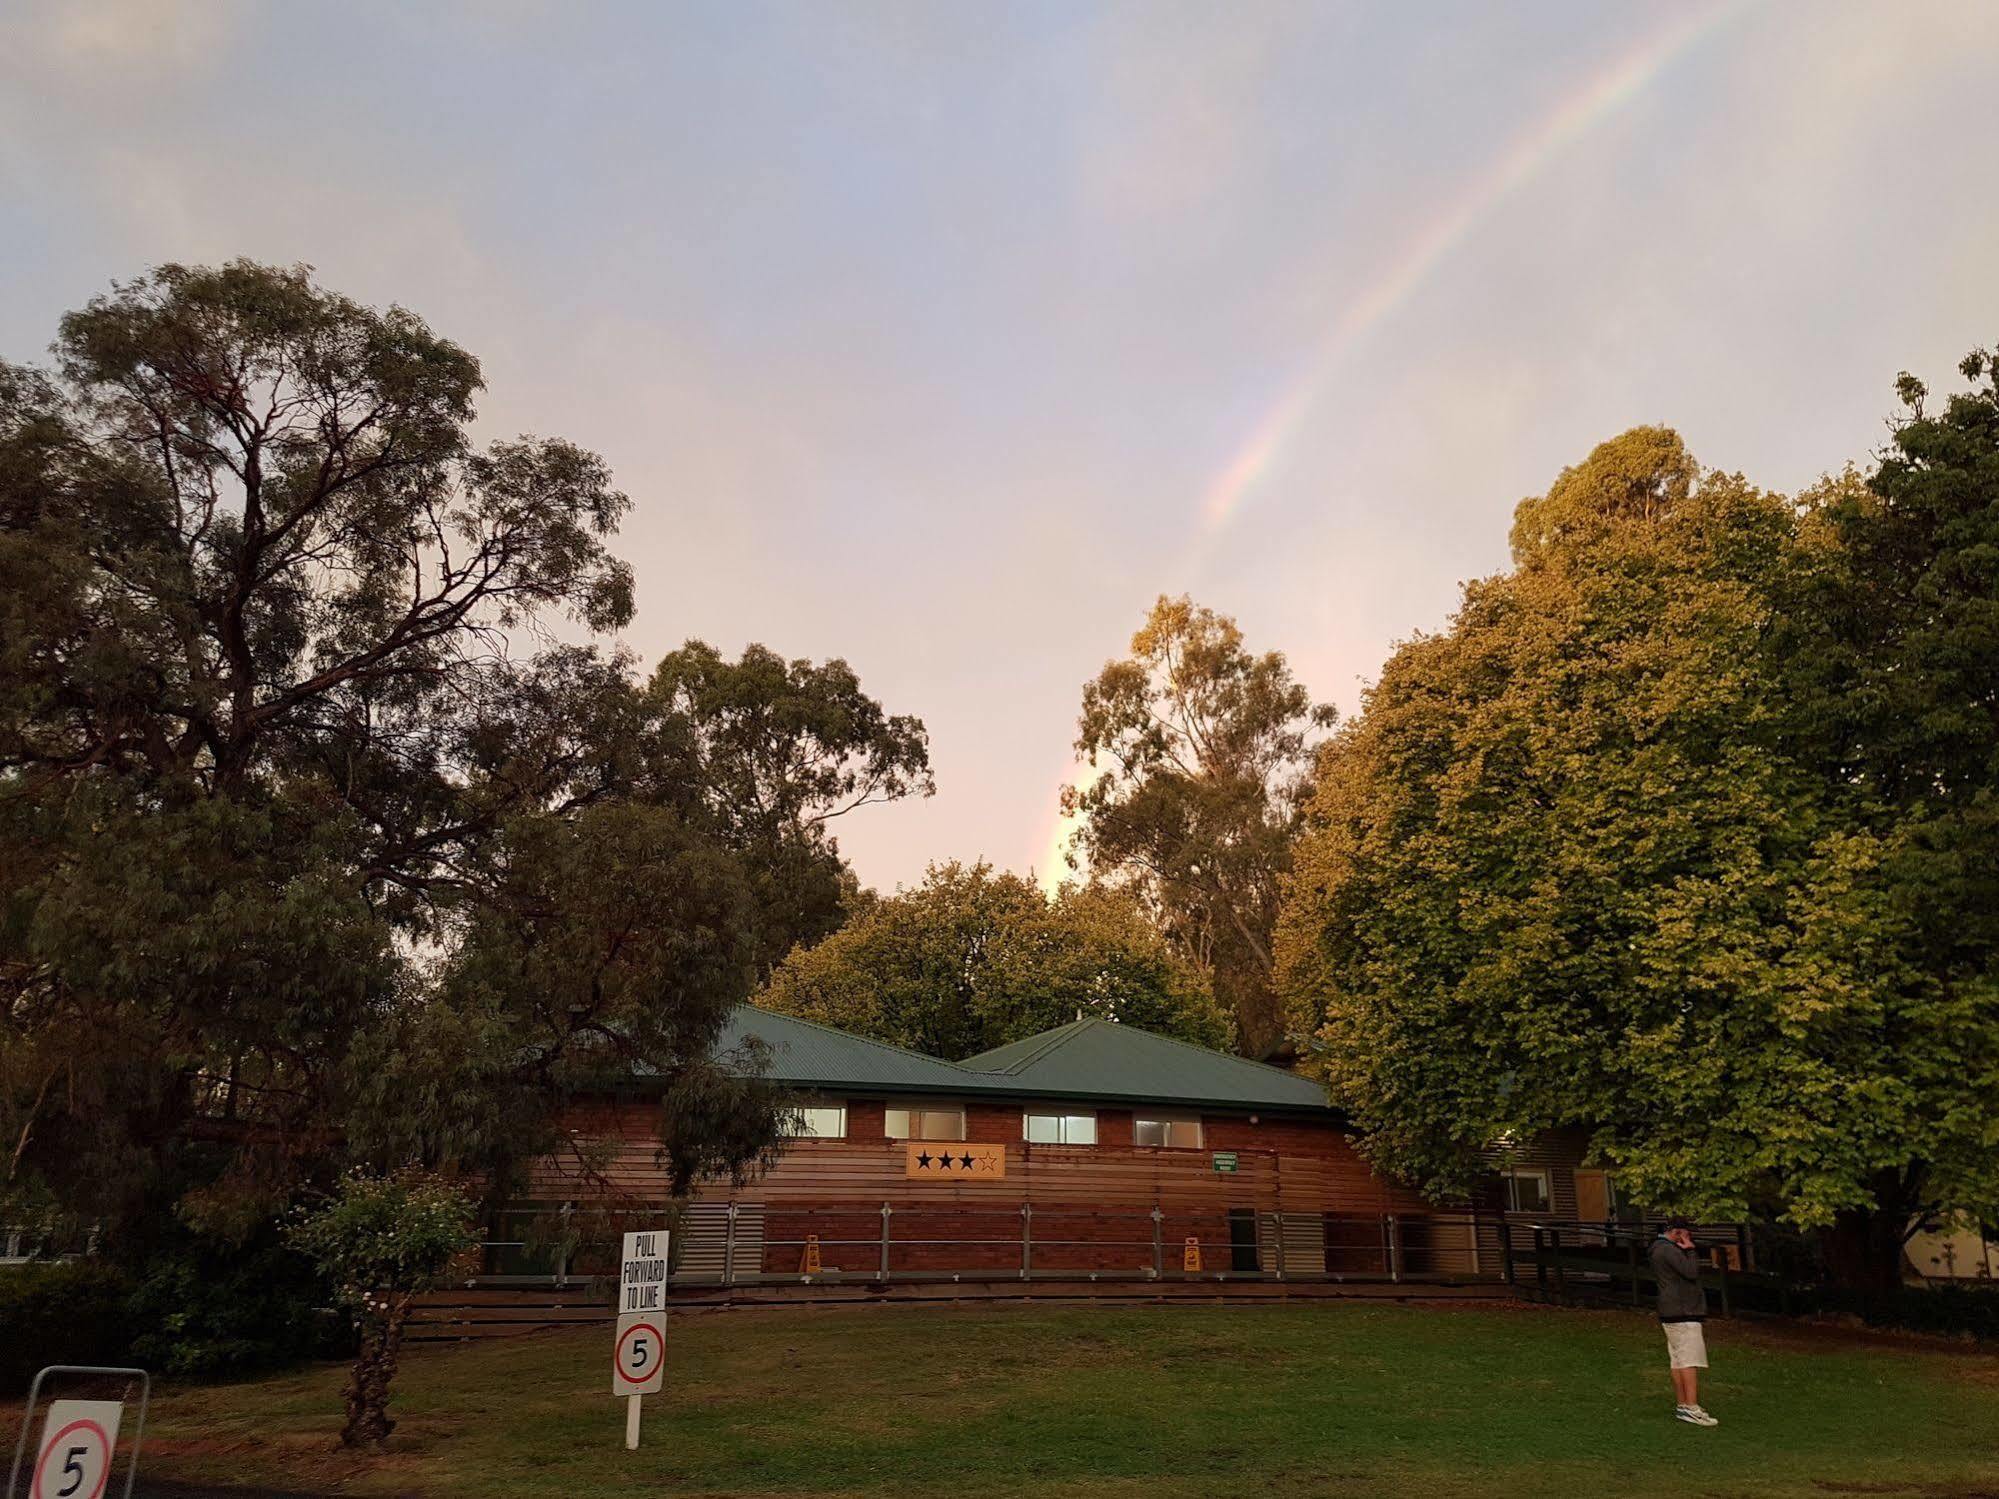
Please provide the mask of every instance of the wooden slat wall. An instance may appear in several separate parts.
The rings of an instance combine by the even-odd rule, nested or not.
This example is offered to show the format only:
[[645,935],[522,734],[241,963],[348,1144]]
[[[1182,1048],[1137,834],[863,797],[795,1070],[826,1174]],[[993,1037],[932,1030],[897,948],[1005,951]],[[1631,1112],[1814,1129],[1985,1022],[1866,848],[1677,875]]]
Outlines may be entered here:
[[[776,1210],[788,1205],[826,1209],[849,1204],[875,1214],[886,1200],[900,1211],[924,1208],[1011,1213],[1031,1202],[1038,1212],[1063,1208],[1148,1211],[1155,1203],[1170,1216],[1225,1214],[1228,1208],[1368,1216],[1431,1211],[1421,1196],[1375,1175],[1332,1121],[1206,1115],[1202,1150],[1132,1148],[1130,1111],[1100,1110],[1098,1146],[1029,1145],[1020,1140],[1022,1104],[974,1104],[967,1107],[967,1139],[1006,1145],[1006,1176],[993,1182],[908,1181],[902,1144],[882,1137],[882,1101],[848,1100],[848,1138],[794,1141],[773,1169],[745,1190],[714,1183],[696,1192],[697,1202],[750,1196]],[[564,1124],[575,1145],[535,1165],[529,1196],[540,1201],[614,1198],[663,1202],[668,1181],[657,1160],[656,1113],[642,1101],[594,1100],[574,1106]],[[1216,1172],[1211,1158],[1216,1151],[1235,1152],[1236,1171]],[[793,1237],[772,1225],[772,1238]],[[609,1160],[585,1167],[608,1150]]]

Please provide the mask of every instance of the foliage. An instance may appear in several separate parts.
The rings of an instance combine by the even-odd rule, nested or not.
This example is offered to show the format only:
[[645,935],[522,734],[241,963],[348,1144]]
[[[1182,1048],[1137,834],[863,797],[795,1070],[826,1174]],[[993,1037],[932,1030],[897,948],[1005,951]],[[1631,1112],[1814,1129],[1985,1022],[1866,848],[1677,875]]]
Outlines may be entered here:
[[758,921],[755,966],[760,980],[797,945],[810,945],[838,928],[848,914],[853,886],[829,829],[836,820],[864,806],[934,792],[924,726],[913,717],[886,714],[879,703],[865,695],[845,661],[786,660],[755,644],[733,663],[704,642],[692,641],[661,660],[650,681],[646,703],[656,721],[684,726],[698,779],[730,847],[742,855],[751,877]]
[[[1879,898],[1893,910],[1895,955],[1926,1008],[1957,1030],[1956,1045],[1940,1052],[1901,1032],[1907,1020],[1895,1009],[1883,1016],[1889,1042],[1908,1051],[1897,1067],[1905,1098],[1930,1124],[1922,1150],[1878,1170],[1872,1195],[1889,1213],[1920,1221],[1961,1209],[1990,1218],[1999,1206],[1999,1118],[1990,1101],[1999,1095],[1999,363],[1979,349],[1959,367],[1971,386],[1932,410],[1924,383],[1904,373],[1898,383],[1906,412],[1866,486],[1847,480],[1820,491],[1811,517],[1822,561],[1801,607],[1814,631],[1798,653],[1797,740],[1815,753],[1819,771],[1879,855]],[[1847,1215],[1827,1246],[1843,1269],[1888,1234],[1864,1215]]]
[[953,1060],[1092,1014],[1209,1046],[1226,1042],[1227,1019],[1213,1002],[1202,975],[1164,940],[1129,894],[1103,887],[1066,886],[1051,899],[1028,879],[979,864],[931,866],[922,885],[879,900],[818,946],[796,952],[779,967],[759,1004]]
[[401,1335],[414,1295],[441,1284],[453,1262],[480,1242],[468,1226],[473,1204],[458,1188],[440,1178],[410,1169],[381,1177],[349,1172],[323,1204],[296,1216],[287,1235],[290,1244],[314,1263],[340,1303],[352,1311],[361,1340],[345,1393],[348,1415],[341,1437],[347,1445],[377,1445],[387,1439],[395,1424],[386,1412],[389,1390],[398,1362]]
[[114,1364],[124,1362],[132,1341],[125,1303],[130,1287],[122,1271],[97,1259],[0,1265],[0,1393],[24,1392],[38,1369],[51,1363]]
[[1911,939],[1919,918],[1896,872],[1908,835],[1870,821],[1816,763],[1817,742],[1798,712],[1797,665],[1813,627],[1798,595],[1821,561],[1795,507],[1728,475],[1701,475],[1672,432],[1640,428],[1604,445],[1516,514],[1513,570],[1469,586],[1449,631],[1408,643],[1388,662],[1361,715],[1327,747],[1280,937],[1287,995],[1300,1025],[1317,1029],[1316,1065],[1363,1127],[1373,1161],[1437,1189],[1463,1185],[1491,1141],[1574,1124],[1640,1201],[1709,1218],[1737,1218],[1762,1201],[1803,1227],[1873,1213],[1892,1228],[1895,1253],[1912,1204],[1884,1193],[1883,1178],[1916,1175],[1975,1210],[1999,1187],[1991,1114],[1999,1033],[1989,995],[1937,985]]
[[486,898],[439,974],[436,1000],[362,1041],[358,1053],[366,1064],[349,1139],[356,1154],[385,1168],[403,1160],[476,1161],[501,1174],[559,1143],[543,1099],[612,1089],[645,1074],[661,1092],[664,1147],[676,1193],[703,1175],[746,1171],[765,1159],[774,1142],[779,1095],[758,1080],[730,1077],[712,1048],[732,1006],[749,996],[755,937],[753,899],[740,861],[690,820],[665,807],[617,800],[586,809],[567,820],[529,817],[503,830]]
[[1794,1311],[1822,1316],[1857,1316],[1870,1325],[1916,1332],[1999,1342],[1999,1289],[1989,1285],[1951,1284],[1930,1287],[1901,1285],[1890,1291],[1845,1292],[1831,1285],[1807,1291],[1795,1298]]
[[182,1377],[234,1377],[311,1358],[351,1355],[352,1339],[344,1334],[344,1322],[328,1309],[325,1285],[302,1255],[278,1242],[268,1224],[246,1245],[180,1231],[167,1243],[150,1243],[132,1273],[132,1290],[125,1304],[133,1335],[132,1359],[155,1371]]
[[1063,812],[1080,820],[1069,859],[1084,859],[1097,878],[1122,883],[1139,896],[1180,949],[1211,974],[1215,995],[1235,1021],[1237,1047],[1247,1056],[1266,1058],[1285,1045],[1284,1025],[1273,987],[1272,930],[1308,784],[1313,732],[1335,721],[1331,707],[1314,705],[1279,653],[1251,656],[1234,621],[1191,602],[1162,596],[1132,640],[1130,657],[1110,663],[1085,687],[1076,748],[1095,774],[1062,792]]
[[502,634],[563,614],[594,630],[630,617],[630,575],[602,544],[627,506],[598,459],[560,441],[524,439],[475,450],[466,435],[478,364],[400,308],[381,314],[314,286],[305,272],[235,263],[217,270],[167,266],[63,319],[55,378],[11,370],[0,403],[0,592],[15,600],[0,648],[0,901],[7,1022],[0,1048],[13,1187],[41,1178],[104,1184],[80,1209],[125,1221],[183,1189],[196,1134],[237,1142],[221,1166],[238,1204],[275,1205],[347,1103],[349,1043],[410,997],[408,943],[449,937],[446,907],[467,885],[461,859],[509,816],[570,806],[603,791],[604,764],[579,734],[620,669],[584,651],[557,648],[524,663],[507,659]]
[[498,1193],[524,1152],[549,1139],[564,1090],[622,1067],[663,1077],[676,1174],[750,1170],[777,1136],[769,1091],[702,1072],[723,1020],[792,937],[828,930],[853,890],[825,824],[854,805],[929,788],[922,725],[881,711],[843,663],[785,663],[756,647],[731,664],[697,642],[668,658],[648,688],[621,653],[554,639],[608,633],[631,618],[632,575],[607,546],[628,505],[599,458],[556,438],[472,443],[478,363],[400,307],[377,312],[317,286],[306,271],[236,262],[218,269],[166,266],[63,319],[53,374],[0,364],[0,1137],[0,1202],[48,1201],[131,1239],[166,1215],[239,1240],[348,1153],[384,1168],[415,1159],[480,1175]]
[[286,1235],[289,1245],[313,1263],[339,1302],[365,1321],[388,1293],[425,1291],[441,1283],[452,1262],[480,1242],[468,1226],[474,1206],[459,1188],[441,1178],[413,1170],[375,1177],[357,1171],[345,1174],[325,1201],[296,1215]]

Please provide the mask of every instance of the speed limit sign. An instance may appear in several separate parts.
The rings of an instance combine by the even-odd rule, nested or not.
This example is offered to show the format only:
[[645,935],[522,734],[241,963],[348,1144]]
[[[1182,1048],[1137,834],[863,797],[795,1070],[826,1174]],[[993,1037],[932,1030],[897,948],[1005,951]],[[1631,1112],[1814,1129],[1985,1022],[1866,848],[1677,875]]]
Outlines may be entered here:
[[117,1401],[55,1400],[50,1405],[30,1482],[29,1499],[102,1499],[108,1479],[123,1406]]
[[665,1345],[663,1312],[627,1313],[619,1318],[614,1356],[613,1394],[632,1396],[659,1393],[663,1387]]

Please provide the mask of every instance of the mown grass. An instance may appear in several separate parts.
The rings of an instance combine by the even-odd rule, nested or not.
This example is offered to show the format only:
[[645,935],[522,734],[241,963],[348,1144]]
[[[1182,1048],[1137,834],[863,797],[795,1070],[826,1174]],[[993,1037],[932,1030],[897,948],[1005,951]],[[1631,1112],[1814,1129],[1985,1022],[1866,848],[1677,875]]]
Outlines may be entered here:
[[1724,1424],[1704,1431],[1673,1422],[1658,1328],[1641,1316],[1504,1306],[1436,1307],[1334,1303],[1283,1307],[923,1308],[784,1309],[687,1315],[671,1326],[668,1393],[648,1401],[641,1451],[622,1450],[623,1404],[607,1393],[610,1332],[590,1329],[412,1353],[398,1386],[399,1429],[387,1455],[360,1459],[335,1450],[340,1370],[320,1369],[245,1385],[171,1390],[158,1402],[145,1469],[151,1477],[353,1493],[519,1496],[706,1495],[1062,1496],[1066,1499],[1184,1499],[1213,1495],[1577,1495],[1633,1490],[1687,1495],[1999,1495],[1999,1357],[1913,1344],[1715,1323],[1705,1399]]

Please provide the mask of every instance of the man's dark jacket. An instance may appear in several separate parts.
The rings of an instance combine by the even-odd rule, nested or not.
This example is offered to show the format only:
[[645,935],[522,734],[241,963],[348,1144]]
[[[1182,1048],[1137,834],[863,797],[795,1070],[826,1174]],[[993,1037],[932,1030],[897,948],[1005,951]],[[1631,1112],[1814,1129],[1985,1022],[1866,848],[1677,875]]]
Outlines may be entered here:
[[1650,1251],[1650,1263],[1657,1279],[1658,1313],[1661,1323],[1702,1322],[1706,1312],[1706,1295],[1699,1278],[1700,1268],[1697,1253],[1690,1249],[1683,1249],[1663,1235],[1655,1240]]

